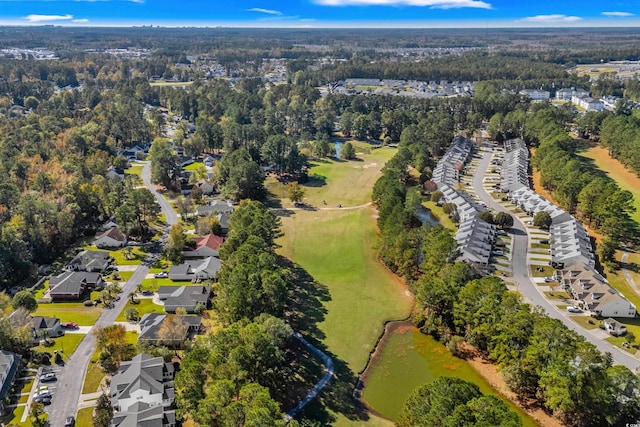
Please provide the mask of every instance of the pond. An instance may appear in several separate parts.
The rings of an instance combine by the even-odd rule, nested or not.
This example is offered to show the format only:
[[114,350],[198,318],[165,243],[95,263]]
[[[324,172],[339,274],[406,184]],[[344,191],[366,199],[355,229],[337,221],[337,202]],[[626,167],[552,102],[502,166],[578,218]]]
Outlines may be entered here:
[[339,141],[337,141],[334,143],[335,153],[335,157],[339,159],[340,158],[341,150],[343,143]]
[[440,224],[440,221],[434,217],[430,210],[424,207],[420,206],[416,211],[416,215],[424,225],[424,223],[428,223],[431,225],[435,225]]
[[[431,337],[421,333],[407,322],[398,322],[388,328],[386,335],[382,340],[376,355],[372,358],[371,363],[363,379],[364,385],[362,400],[372,409],[384,417],[393,420],[397,418],[409,393],[417,387],[425,383],[430,382],[441,376],[454,376],[475,383],[484,394],[496,394],[488,382],[465,361],[451,355],[446,347]],[[503,398],[510,408],[519,414],[525,427],[535,427],[536,423],[513,403]]]

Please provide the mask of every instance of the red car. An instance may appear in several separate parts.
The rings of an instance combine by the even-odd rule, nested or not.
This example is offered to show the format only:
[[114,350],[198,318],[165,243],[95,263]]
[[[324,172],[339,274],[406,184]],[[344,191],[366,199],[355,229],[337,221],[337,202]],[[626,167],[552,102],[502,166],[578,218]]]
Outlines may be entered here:
[[64,322],[66,323],[61,323],[61,327],[67,329],[77,329],[79,328],[78,324],[77,324],[73,322]]

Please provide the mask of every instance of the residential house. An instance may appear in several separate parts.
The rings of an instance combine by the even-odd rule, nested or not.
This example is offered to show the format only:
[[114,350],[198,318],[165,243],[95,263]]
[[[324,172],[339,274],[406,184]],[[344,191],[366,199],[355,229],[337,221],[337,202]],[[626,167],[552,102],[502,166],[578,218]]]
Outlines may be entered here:
[[216,160],[212,157],[208,155],[204,157],[203,162],[206,165],[204,166],[212,167],[215,161]]
[[209,216],[213,214],[226,213],[232,213],[234,209],[233,205],[231,201],[216,200],[207,205],[203,206],[199,206],[197,210],[199,216]]
[[214,194],[215,190],[215,187],[209,182],[205,180],[200,180],[193,186],[198,188],[201,190],[203,195],[210,195]]
[[208,257],[202,260],[191,260],[175,266],[171,266],[169,270],[169,278],[174,281],[189,281],[196,282],[206,280],[216,280],[221,267],[221,262],[219,258],[215,257]]
[[116,227],[107,230],[97,236],[93,243],[96,246],[100,248],[117,248],[125,246],[127,242],[126,236]]
[[200,316],[182,316],[182,319],[185,323],[184,336],[179,339],[178,342],[174,342],[168,343],[160,339],[159,332],[168,315],[155,313],[148,313],[143,315],[138,323],[140,327],[140,334],[137,340],[157,345],[167,345],[177,347],[181,346],[183,342],[191,336],[200,332],[202,325],[202,321]]
[[180,167],[182,168],[194,163],[194,160],[192,156],[179,155],[178,157],[179,157],[177,162]]
[[224,238],[213,234],[209,234],[202,237],[195,238],[196,246],[193,250],[185,251],[183,253],[185,257],[190,258],[213,257],[219,257],[219,247],[224,243]]
[[501,189],[508,192],[516,190],[520,188],[529,186],[528,172],[529,160],[529,152],[523,140],[518,138],[511,140],[505,141],[505,146],[506,152],[502,162],[501,177]]
[[496,235],[496,230],[495,226],[487,223],[475,215],[461,222],[459,227],[456,233],[455,238],[459,245],[459,249],[461,257],[464,261],[481,266],[486,266],[490,263],[491,253]]
[[459,177],[459,173],[467,162],[471,156],[473,145],[472,141],[459,135],[453,139],[453,141],[447,151],[438,162],[433,172],[432,180],[439,185],[444,184],[454,187],[458,184]]
[[67,271],[55,277],[50,278],[49,283],[49,295],[54,300],[78,300],[88,295],[93,289],[101,288],[104,284],[102,277],[99,273],[91,272],[77,272]]
[[604,110],[604,105],[599,99],[595,99],[588,96],[573,96],[571,100],[572,104],[579,106],[587,111],[600,111]]
[[197,305],[201,304],[207,307],[211,293],[211,288],[208,286],[160,286],[158,292],[159,299],[164,303],[165,312],[171,313],[175,312],[178,307],[183,307],[187,313],[195,313]]
[[624,336],[627,332],[627,327],[622,324],[616,320],[612,318],[608,318],[603,321],[604,330],[608,332],[610,335],[617,336]]
[[31,319],[33,337],[36,344],[44,337],[59,337],[64,335],[64,332],[61,326],[59,318],[38,316],[33,316]]
[[139,401],[131,405],[126,411],[119,411],[114,413],[111,423],[111,427],[175,427],[176,423],[175,410],[167,410],[162,407],[157,405],[153,406],[143,401]]
[[231,214],[230,212],[224,212],[216,215],[216,217],[219,223],[221,229],[221,233],[225,235],[228,234],[229,230],[229,225]]
[[107,170],[106,177],[109,179],[124,179],[125,175],[124,171],[123,170],[112,165]]
[[100,227],[101,230],[104,231],[108,230],[112,228],[118,227],[118,225],[114,218],[111,218]]
[[12,386],[18,372],[21,360],[19,355],[5,350],[0,350],[0,413],[5,414],[6,410],[4,405],[7,397],[9,397]]
[[133,406],[143,401],[149,407],[158,407],[167,410],[174,404],[175,394],[173,382],[175,370],[173,363],[165,363],[162,357],[155,357],[145,354],[138,354],[130,361],[122,362],[116,373],[111,379],[110,390],[111,403],[114,409],[119,412],[126,412],[138,409],[147,409]]
[[98,272],[107,269],[113,260],[113,259],[108,252],[101,251],[84,250],[80,252],[67,264],[66,269],[70,271],[75,271]]
[[585,263],[579,262],[566,267],[564,270],[555,272],[555,277],[560,280],[561,287],[571,294],[573,298],[581,308],[595,316],[602,317],[636,317],[636,307],[625,298],[624,295],[609,285],[605,278],[600,275],[593,267]]

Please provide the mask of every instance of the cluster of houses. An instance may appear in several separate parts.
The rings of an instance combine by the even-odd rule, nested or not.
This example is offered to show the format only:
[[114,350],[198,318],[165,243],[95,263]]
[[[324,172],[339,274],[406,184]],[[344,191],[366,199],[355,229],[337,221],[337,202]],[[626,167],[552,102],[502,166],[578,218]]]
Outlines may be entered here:
[[334,83],[329,86],[329,92],[337,94],[353,95],[367,93],[382,95],[428,98],[448,96],[472,96],[474,91],[475,82],[451,82],[445,81],[435,82],[395,80],[391,79],[381,79],[352,78],[340,81]]
[[101,272],[106,270],[112,264],[113,259],[108,252],[100,251],[82,250],[66,265],[66,271],[49,279],[49,296],[53,301],[70,300],[81,300],[86,298],[92,290],[101,289],[105,284]]
[[558,267],[553,279],[559,280],[563,289],[567,290],[583,310],[601,317],[635,317],[637,308],[619,292],[610,286],[604,278],[594,269],[595,259],[590,238],[584,226],[571,215],[535,192],[530,186],[526,172],[529,165],[528,150],[523,140],[517,139],[504,142],[506,151],[501,172],[501,189],[507,192],[512,203],[519,207],[529,215],[534,216],[539,212],[547,212],[551,218],[550,236],[551,264]]
[[110,385],[110,397],[114,412],[111,427],[133,427],[137,426],[154,427],[173,427],[177,424],[174,407],[175,397],[174,381],[175,368],[173,363],[165,363],[162,357],[155,357],[145,354],[139,354],[130,361],[121,363],[116,374],[112,377]]
[[[601,111],[605,109],[614,110],[616,101],[615,97],[605,97],[601,99],[592,98],[587,90],[576,88],[564,88],[556,91],[555,99],[562,101],[569,101],[574,105],[578,106],[587,111]],[[519,94],[528,98],[534,101],[548,101],[551,97],[551,92],[549,91],[536,89],[524,89],[519,91]]]
[[483,206],[477,204],[467,192],[456,189],[459,184],[460,172],[472,156],[473,146],[472,141],[462,136],[456,136],[447,151],[440,160],[434,169],[432,179],[443,194],[443,200],[447,203],[451,203],[455,205],[460,224],[455,236],[459,248],[461,259],[470,263],[481,269],[489,265],[493,247],[496,239],[496,227],[479,219],[478,214],[486,210]]

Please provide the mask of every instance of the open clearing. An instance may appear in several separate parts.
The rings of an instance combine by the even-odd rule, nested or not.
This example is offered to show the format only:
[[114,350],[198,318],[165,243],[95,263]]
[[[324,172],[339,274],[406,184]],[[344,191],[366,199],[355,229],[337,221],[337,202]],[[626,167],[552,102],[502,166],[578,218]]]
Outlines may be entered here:
[[593,160],[596,167],[603,171],[623,189],[631,192],[634,197],[634,205],[637,211],[631,215],[633,219],[640,224],[640,179],[636,174],[629,170],[620,162],[614,158],[610,157],[607,149],[599,146],[595,146],[581,153],[582,156]]

